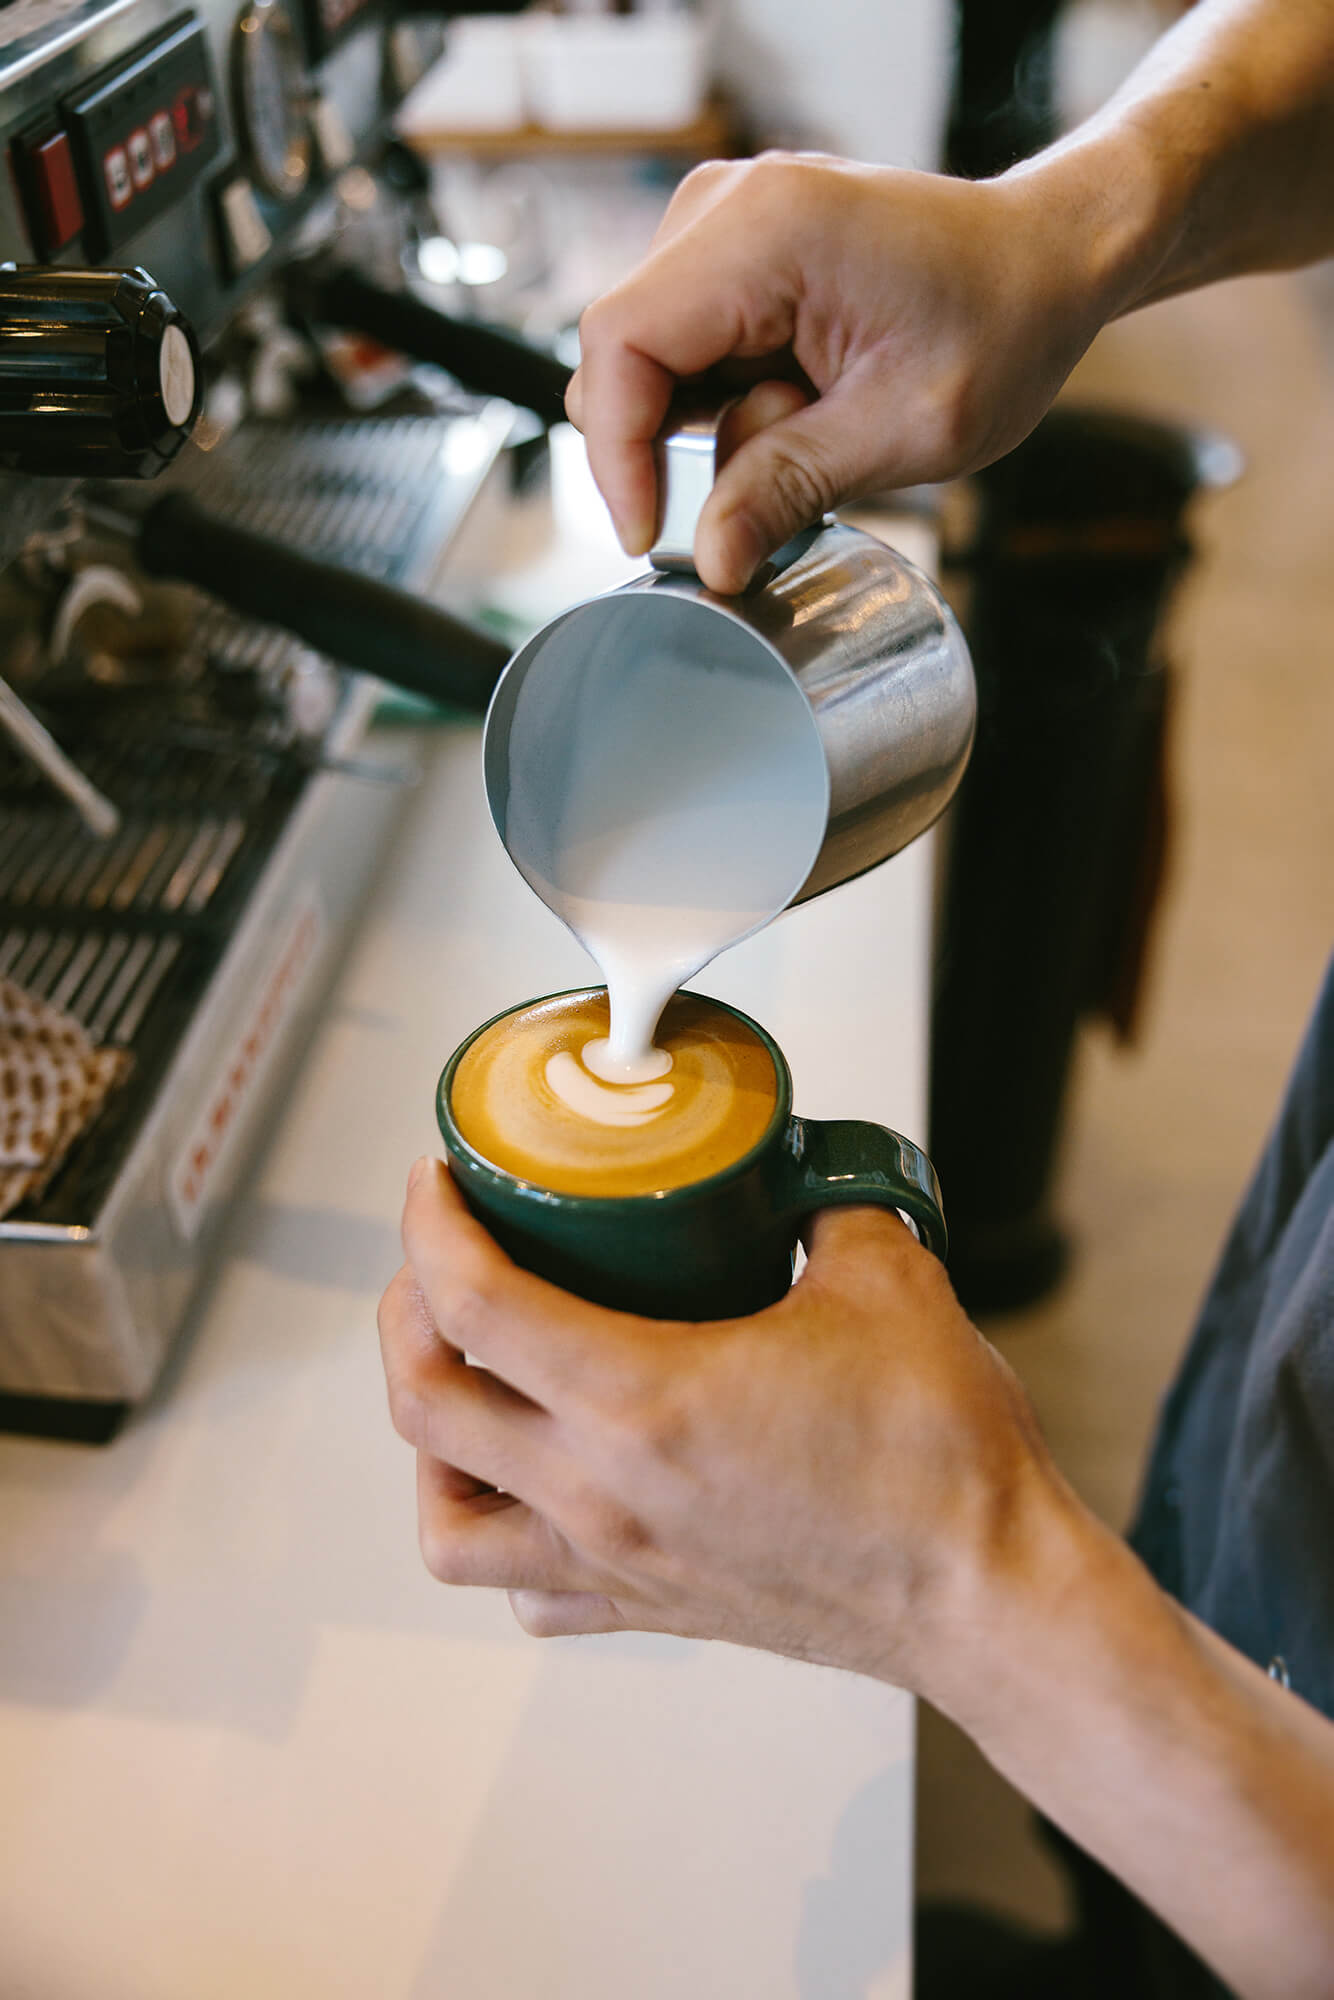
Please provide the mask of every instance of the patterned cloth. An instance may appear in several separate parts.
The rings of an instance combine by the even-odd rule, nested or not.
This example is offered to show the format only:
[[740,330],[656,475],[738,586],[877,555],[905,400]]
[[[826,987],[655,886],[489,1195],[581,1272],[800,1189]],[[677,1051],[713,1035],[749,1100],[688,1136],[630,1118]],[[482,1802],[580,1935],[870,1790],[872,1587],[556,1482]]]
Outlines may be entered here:
[[75,1140],[100,1111],[109,1091],[128,1067],[130,1058],[123,1050],[94,1048],[83,1028],[68,1015],[0,977],[0,1218],[42,1191]]

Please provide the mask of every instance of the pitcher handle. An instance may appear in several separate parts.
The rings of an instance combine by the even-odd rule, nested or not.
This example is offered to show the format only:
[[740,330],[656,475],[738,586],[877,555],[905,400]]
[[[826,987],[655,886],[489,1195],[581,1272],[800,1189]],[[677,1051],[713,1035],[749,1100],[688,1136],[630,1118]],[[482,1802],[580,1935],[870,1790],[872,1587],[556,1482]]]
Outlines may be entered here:
[[660,511],[658,532],[648,558],[658,571],[694,574],[694,540],[699,517],[715,481],[719,429],[728,412],[741,398],[737,394],[716,401],[676,400],[655,445]]

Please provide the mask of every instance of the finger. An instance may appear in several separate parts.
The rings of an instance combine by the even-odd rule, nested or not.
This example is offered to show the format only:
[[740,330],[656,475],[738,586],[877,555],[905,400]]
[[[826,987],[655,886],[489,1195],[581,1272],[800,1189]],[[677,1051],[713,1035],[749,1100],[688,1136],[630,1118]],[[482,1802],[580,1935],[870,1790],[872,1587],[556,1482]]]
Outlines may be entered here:
[[[879,484],[894,476],[886,470],[883,446],[872,462],[865,411],[846,378],[816,402],[790,408],[777,420],[758,425],[724,463],[699,519],[695,548],[698,572],[707,587],[728,595],[746,588],[759,564],[800,530],[816,523],[838,502],[851,496],[871,477]],[[775,403],[781,384],[766,385]]]
[[657,519],[657,488],[653,449],[677,383],[702,374],[730,357],[753,358],[786,349],[795,324],[795,301],[764,267],[739,269],[733,243],[709,240],[720,233],[708,213],[654,253],[638,273],[588,310],[581,325],[581,412],[590,466],[627,552],[639,554],[651,547]]
[[565,413],[568,420],[576,429],[583,431],[582,410],[583,390],[581,370],[576,369],[568,384],[564,400]]
[[459,1493],[465,1497],[501,1485],[528,1486],[534,1462],[550,1459],[549,1420],[536,1405],[483,1368],[469,1367],[462,1351],[442,1338],[413,1270],[405,1265],[386,1289],[377,1316],[391,1417],[399,1434],[414,1447],[431,1450],[455,1477]]
[[538,1638],[606,1633],[631,1629],[610,1597],[596,1593],[566,1593],[522,1589],[510,1591],[510,1602],[516,1619],[526,1633]]
[[786,379],[766,378],[755,383],[727,411],[719,427],[716,465],[719,469],[745,444],[763,430],[794,415],[809,404],[814,392]]
[[381,1334],[392,1422],[406,1442],[438,1459],[459,1476],[458,1492],[468,1498],[482,1488],[501,1488],[537,1505],[547,1504],[560,1489],[559,1457],[549,1416],[484,1368],[464,1365],[442,1342],[429,1352],[401,1333],[405,1317],[385,1306]]
[[605,501],[622,547],[629,556],[645,555],[654,542],[658,518],[657,474],[653,445],[665,419],[676,383],[675,375],[647,355],[623,346],[586,347],[581,367],[580,424],[593,477]]
[[838,1283],[845,1275],[893,1260],[920,1247],[915,1235],[895,1210],[874,1205],[820,1208],[806,1217],[801,1224],[801,1239],[807,1251],[807,1262],[798,1286],[810,1278],[817,1284]]
[[497,1378],[544,1410],[581,1406],[607,1384],[620,1383],[643,1349],[639,1321],[584,1302],[514,1265],[470,1212],[442,1162],[426,1160],[410,1185],[403,1220],[404,1247],[434,1323],[446,1341],[476,1357]]
[[542,1514],[509,1494],[492,1492],[469,1495],[458,1492],[452,1470],[424,1452],[418,1452],[418,1507],[419,1541],[426,1568],[437,1580],[454,1585],[561,1592],[590,1590],[602,1581]]

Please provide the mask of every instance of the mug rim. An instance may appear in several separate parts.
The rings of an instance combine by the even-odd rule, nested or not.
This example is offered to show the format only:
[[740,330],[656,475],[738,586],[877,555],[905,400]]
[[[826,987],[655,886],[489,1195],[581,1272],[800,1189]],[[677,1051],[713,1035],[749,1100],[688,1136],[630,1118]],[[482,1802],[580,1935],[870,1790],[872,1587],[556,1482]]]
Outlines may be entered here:
[[508,1017],[551,1001],[607,992],[606,985],[587,985],[538,996],[508,1006],[474,1029],[449,1057],[437,1081],[436,1116],[442,1139],[465,1157],[469,1170],[486,1178],[495,1186],[512,1190],[523,1200],[537,1200],[546,1208],[573,1208],[594,1212],[639,1208],[645,1212],[651,1207],[717,1190],[754,1167],[792,1116],[792,1078],[786,1059],[770,1032],[739,1008],[706,994],[681,989],[687,997],[704,1001],[742,1023],[759,1037],[773,1061],[777,1086],[774,1112],[758,1140],[741,1157],[711,1175],[657,1191],[628,1195],[594,1195],[557,1191],[526,1179],[490,1161],[465,1138],[453,1115],[449,1093],[453,1077],[464,1055],[479,1037]]

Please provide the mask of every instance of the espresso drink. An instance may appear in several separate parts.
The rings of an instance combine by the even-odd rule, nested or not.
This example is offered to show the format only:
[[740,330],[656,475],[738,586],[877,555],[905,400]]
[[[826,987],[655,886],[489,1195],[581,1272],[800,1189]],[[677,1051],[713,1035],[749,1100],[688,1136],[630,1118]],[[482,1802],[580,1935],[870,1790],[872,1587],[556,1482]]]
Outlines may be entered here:
[[478,1036],[459,1062],[449,1099],[453,1117],[467,1143],[488,1162],[519,1179],[559,1193],[619,1197],[660,1192],[704,1180],[742,1158],[763,1138],[775,1114],[778,1092],[773,1061],[762,1039],[729,1012],[699,995],[676,994],[663,1010],[650,1078],[626,1084],[609,1050],[610,1007],[603,988],[546,1000],[507,1015]]

